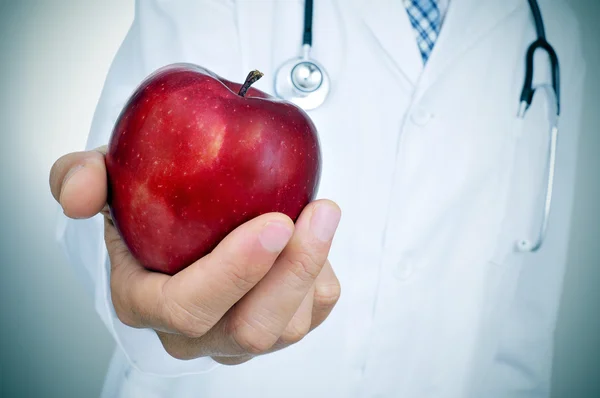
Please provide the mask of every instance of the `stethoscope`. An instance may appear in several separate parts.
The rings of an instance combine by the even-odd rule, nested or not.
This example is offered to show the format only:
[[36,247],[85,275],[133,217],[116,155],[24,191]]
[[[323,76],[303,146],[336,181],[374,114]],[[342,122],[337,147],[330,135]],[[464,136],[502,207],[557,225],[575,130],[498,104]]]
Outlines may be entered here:
[[330,91],[330,79],[324,67],[310,56],[312,45],[313,0],[305,0],[304,21],[302,52],[302,56],[288,60],[279,67],[275,75],[274,88],[275,94],[279,97],[287,100],[299,106],[305,110],[310,110],[315,109],[322,105],[326,99]]
[[[533,100],[537,88],[542,89],[548,101],[550,125],[550,144],[547,159],[548,172],[542,218],[536,240],[522,239],[517,241],[516,249],[521,252],[535,252],[540,249],[545,238],[549,219],[553,190],[558,134],[558,122],[560,111],[560,75],[558,58],[554,49],[546,39],[545,28],[537,0],[528,0],[536,30],[537,38],[527,49],[525,60],[525,75],[518,112],[518,117],[523,119]],[[274,91],[277,96],[293,103],[306,110],[312,110],[321,106],[325,101],[331,89],[329,77],[324,67],[318,62],[311,58],[313,14],[313,0],[305,0],[302,56],[288,60],[277,69],[274,82]],[[552,85],[543,85],[533,88],[534,56],[537,50],[543,50],[548,54],[550,62],[552,78]]]

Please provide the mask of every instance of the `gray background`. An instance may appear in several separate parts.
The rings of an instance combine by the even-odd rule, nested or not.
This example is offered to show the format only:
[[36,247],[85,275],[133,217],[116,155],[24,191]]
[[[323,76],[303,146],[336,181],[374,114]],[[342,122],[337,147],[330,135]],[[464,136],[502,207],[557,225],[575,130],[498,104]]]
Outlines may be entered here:
[[[133,0],[99,0],[0,0],[0,136],[0,265],[3,272],[0,278],[1,333],[0,338],[0,397],[93,397],[98,395],[114,344],[94,312],[92,303],[85,295],[54,241],[55,209],[48,187],[48,172],[54,160],[62,154],[83,148],[95,106],[111,61],[133,18]],[[582,23],[589,73],[586,88],[586,104],[578,164],[577,193],[568,269],[557,331],[553,386],[553,397],[600,397],[600,272],[600,212],[599,208],[600,188],[600,78],[600,2],[596,0],[570,0]]]

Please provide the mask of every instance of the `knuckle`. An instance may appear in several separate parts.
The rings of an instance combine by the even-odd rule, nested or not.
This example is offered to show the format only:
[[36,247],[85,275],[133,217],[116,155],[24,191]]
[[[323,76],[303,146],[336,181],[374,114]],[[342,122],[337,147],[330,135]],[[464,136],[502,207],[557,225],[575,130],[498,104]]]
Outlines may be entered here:
[[222,365],[229,366],[234,366],[242,364],[249,361],[253,359],[254,358],[250,355],[244,355],[246,356],[236,357],[222,357],[214,356],[211,358]]
[[314,301],[314,305],[323,308],[330,308],[335,306],[339,300],[341,296],[341,287],[339,283],[335,283],[331,284],[319,285],[315,286]]
[[274,342],[269,339],[261,338],[258,336],[248,335],[244,333],[238,336],[236,340],[240,347],[246,352],[252,355],[260,355],[265,353],[273,346]]
[[166,353],[175,359],[182,360],[186,360],[194,358],[190,353],[188,349],[180,344],[177,344],[171,341],[170,339],[159,333],[159,339]]
[[181,349],[174,348],[171,346],[165,346],[163,345],[164,348],[166,353],[173,358],[179,360],[185,360],[192,359],[187,355],[186,355],[184,351],[180,350]]
[[315,280],[319,273],[321,268],[318,263],[314,255],[306,251],[299,251],[289,258],[287,260],[289,264],[289,271],[296,276],[299,281],[303,283],[311,282]]
[[205,335],[212,327],[211,322],[204,317],[195,314],[177,301],[173,299],[167,299],[164,304],[165,308],[165,312],[168,320],[165,322],[182,335],[189,338],[199,338]]
[[258,355],[266,353],[277,341],[277,336],[270,332],[265,330],[260,330],[246,321],[241,319],[236,327],[235,325],[231,334],[231,335],[236,345],[238,345],[240,349],[249,354],[254,355]]
[[279,340],[281,344],[287,345],[291,345],[300,342],[309,332],[310,327],[310,323],[306,322],[294,322],[289,324],[285,331],[282,335]]
[[223,268],[227,270],[227,275],[230,281],[241,291],[247,291],[251,289],[257,282],[257,275],[256,268],[250,265],[246,265],[230,262]]

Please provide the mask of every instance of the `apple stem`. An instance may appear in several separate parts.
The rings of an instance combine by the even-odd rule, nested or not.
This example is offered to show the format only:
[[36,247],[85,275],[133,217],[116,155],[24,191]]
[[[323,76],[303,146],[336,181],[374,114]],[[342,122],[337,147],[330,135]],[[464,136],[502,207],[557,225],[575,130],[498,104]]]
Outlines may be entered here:
[[263,75],[263,73],[257,70],[252,70],[248,75],[246,79],[244,84],[241,87],[239,91],[238,95],[244,97],[246,93],[252,84],[259,80]]

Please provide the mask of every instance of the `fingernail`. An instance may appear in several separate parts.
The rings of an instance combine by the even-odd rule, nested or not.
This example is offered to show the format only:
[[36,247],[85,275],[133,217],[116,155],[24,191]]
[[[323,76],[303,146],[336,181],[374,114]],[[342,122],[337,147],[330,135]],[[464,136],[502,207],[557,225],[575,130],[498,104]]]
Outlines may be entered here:
[[336,207],[326,204],[318,204],[314,210],[311,218],[310,227],[311,231],[320,241],[327,242],[333,239],[333,237],[339,223],[341,216],[340,210]]
[[273,221],[266,223],[259,235],[259,240],[264,248],[269,251],[275,253],[282,251],[287,244],[292,234],[292,230],[290,226],[281,222]]
[[80,170],[84,167],[84,164],[80,164],[70,169],[65,176],[62,183],[61,187],[61,191],[59,195],[59,201],[62,205],[62,199],[63,193],[66,187],[69,180]]

